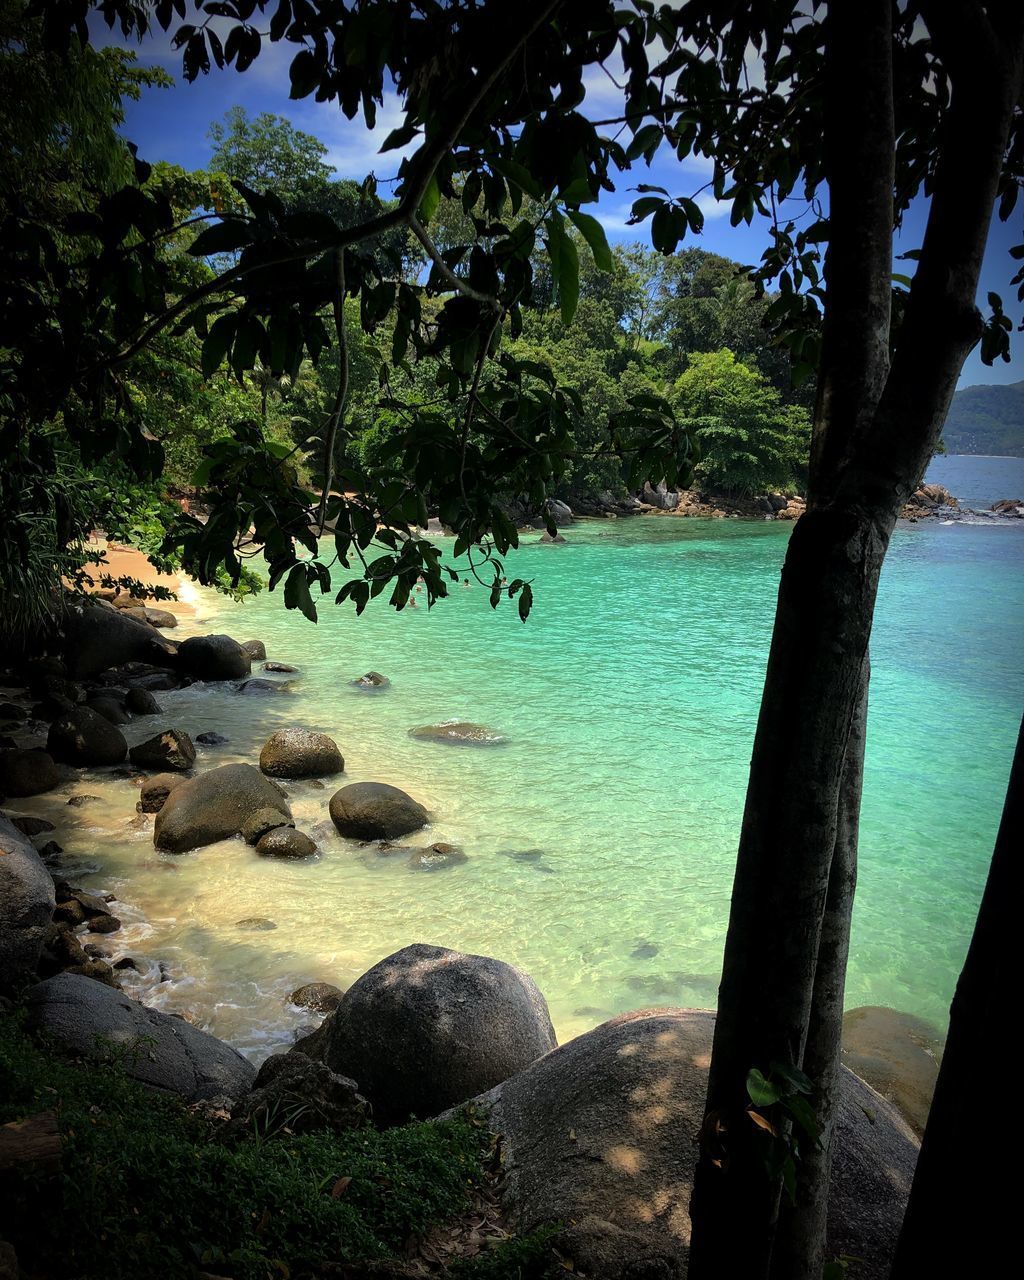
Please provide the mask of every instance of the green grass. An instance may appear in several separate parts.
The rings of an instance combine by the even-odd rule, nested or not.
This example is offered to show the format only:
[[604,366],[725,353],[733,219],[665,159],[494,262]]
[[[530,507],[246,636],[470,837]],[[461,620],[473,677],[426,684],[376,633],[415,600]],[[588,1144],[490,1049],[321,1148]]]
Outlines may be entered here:
[[[392,1257],[409,1237],[460,1214],[481,1171],[490,1136],[466,1122],[410,1125],[382,1132],[320,1133],[227,1143],[216,1140],[210,1127],[174,1100],[145,1091],[116,1067],[75,1065],[30,1040],[17,1016],[0,1017],[0,1124],[49,1109],[57,1111],[64,1146],[61,1178],[22,1178],[0,1194],[0,1236],[14,1244],[25,1272],[71,1280],[172,1280],[206,1270],[244,1280],[293,1280],[319,1274],[322,1264]],[[507,1257],[484,1258],[460,1276],[540,1276],[546,1267],[533,1243],[510,1242]],[[337,1199],[330,1193],[342,1177],[351,1179]]]

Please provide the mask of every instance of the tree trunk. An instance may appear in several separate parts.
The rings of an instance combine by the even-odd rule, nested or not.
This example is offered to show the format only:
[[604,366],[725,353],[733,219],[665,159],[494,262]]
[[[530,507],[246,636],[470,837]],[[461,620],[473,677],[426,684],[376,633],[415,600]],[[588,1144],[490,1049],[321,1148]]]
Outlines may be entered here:
[[837,830],[819,946],[803,1070],[816,1084],[816,1115],[821,1126],[820,1145],[802,1144],[802,1168],[794,1211],[783,1205],[772,1260],[772,1274],[782,1280],[792,1276],[819,1276],[823,1270],[829,1184],[834,1151],[835,1119],[839,1099],[841,1038],[850,926],[857,876],[858,838],[868,704],[869,662],[865,662],[861,691],[850,734],[840,790]]
[[1006,801],[973,937],[951,1007],[949,1032],[892,1273],[892,1280],[913,1280],[922,1275],[998,1275],[1017,1251],[1016,1187],[1006,1171],[1005,1156],[1013,1157],[1017,1119],[1011,1107],[1020,1070],[1009,1044],[1014,1010],[1019,1004],[1019,950],[1017,937],[1024,843],[1024,727],[1022,723],[1010,776]]
[[[925,5],[937,13],[935,38],[954,82],[924,244],[890,368],[888,318],[894,137],[892,126],[891,7],[885,0],[853,4],[836,1],[828,9],[825,129],[830,185],[830,237],[820,395],[816,415],[808,511],[794,529],[785,562],[746,799],[720,991],[704,1130],[718,1139],[698,1163],[692,1202],[691,1280],[741,1276],[746,1280],[820,1280],[826,1186],[828,1158],[802,1166],[773,1269],[781,1181],[765,1169],[759,1133],[748,1116],[747,1075],[753,1067],[769,1075],[774,1063],[807,1070],[816,1089],[811,1101],[827,1134],[831,1132],[841,997],[853,869],[834,858],[850,853],[850,821],[859,798],[857,724],[879,573],[900,508],[919,481],[937,442],[963,361],[980,336],[981,322],[974,301],[1013,111],[1020,95],[1024,16],[1020,6]],[[949,9],[965,18],[947,33]]]

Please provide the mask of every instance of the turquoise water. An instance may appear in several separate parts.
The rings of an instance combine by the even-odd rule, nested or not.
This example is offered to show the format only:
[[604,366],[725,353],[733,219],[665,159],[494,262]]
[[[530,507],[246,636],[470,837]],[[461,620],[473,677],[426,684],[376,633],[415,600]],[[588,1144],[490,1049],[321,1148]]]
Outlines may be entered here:
[[[153,855],[150,827],[128,828],[137,795],[128,781],[84,780],[101,801],[76,811],[62,807],[59,837],[70,852],[94,856],[94,881],[118,892],[128,928],[109,941],[151,961],[141,981],[147,1000],[186,1013],[256,1056],[288,1038],[303,1018],[285,999],[298,983],[319,978],[347,985],[377,959],[414,940],[493,954],[527,969],[546,995],[562,1040],[621,1010],[654,1004],[714,1005],[746,776],[788,524],[641,518],[577,525],[563,547],[527,538],[509,571],[535,580],[536,611],[524,627],[509,607],[491,613],[483,587],[461,588],[431,612],[370,607],[363,617],[328,606],[316,628],[284,610],[276,594],[239,606],[204,594],[199,619],[180,629],[262,638],[271,657],[301,667],[293,692],[253,698],[213,685],[159,695],[171,724],[228,734],[230,745],[203,753],[202,764],[254,759],[276,727],[294,723],[328,731],[346,755],[346,781],[377,779],[401,785],[433,814],[427,839],[455,842],[469,854],[466,864],[427,874],[345,842],[325,822],[332,787],[288,784],[298,824],[320,835],[324,857],[309,864],[273,863],[234,840],[177,859]],[[1024,694],[1022,635],[1024,528],[921,524],[898,529],[882,582],[873,649],[874,670],[863,817],[862,856],[847,1004],[884,1003],[944,1023],[968,941],[996,829]],[[481,721],[509,736],[507,745],[473,749],[414,741],[409,728],[450,719]],[[359,694],[346,682],[372,668],[394,682],[383,694]],[[245,934],[234,923],[252,915],[272,918],[275,931]],[[152,734],[152,720],[128,727],[131,742]]]

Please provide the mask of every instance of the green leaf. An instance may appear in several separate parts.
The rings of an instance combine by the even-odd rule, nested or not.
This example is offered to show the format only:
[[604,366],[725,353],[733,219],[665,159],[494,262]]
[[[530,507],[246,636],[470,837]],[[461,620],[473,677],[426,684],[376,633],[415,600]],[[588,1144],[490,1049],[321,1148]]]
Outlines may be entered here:
[[648,163],[663,136],[663,132],[660,126],[655,124],[648,124],[639,129],[626,150],[627,159],[634,160],[643,155],[648,154]]
[[418,215],[421,222],[428,224],[436,212],[440,202],[440,191],[436,174],[431,178],[419,207]]
[[379,149],[381,154],[404,146],[417,136],[419,131],[415,125],[407,122],[390,132]]
[[300,563],[293,566],[288,575],[285,585],[284,597],[286,608],[291,609],[298,609],[309,621],[317,622],[317,611],[311,597],[305,563]]
[[613,260],[604,229],[598,220],[591,215],[575,210],[570,210],[567,215],[579,231],[590,248],[595,264],[600,271],[609,272],[613,270]]
[[654,196],[645,196],[633,203],[630,222],[640,221],[663,207],[667,202]]
[[252,243],[253,236],[250,224],[242,219],[230,218],[207,227],[198,234],[188,249],[190,256],[203,257],[218,253],[235,251]]
[[567,327],[571,322],[577,307],[579,295],[579,270],[578,255],[575,244],[566,233],[563,218],[557,210],[553,210],[545,222],[548,232],[547,244],[552,266],[552,271],[558,290],[562,321]]
[[208,380],[221,364],[234,336],[239,318],[234,312],[220,317],[212,326],[203,344],[201,361],[203,377]]
[[780,1095],[775,1085],[765,1077],[759,1069],[752,1067],[747,1076],[746,1085],[748,1095],[756,1107],[769,1106],[779,1102]]
[[803,1071],[789,1064],[773,1061],[770,1065],[770,1076],[784,1083],[788,1086],[787,1092],[809,1095],[813,1092],[814,1086],[812,1081]]

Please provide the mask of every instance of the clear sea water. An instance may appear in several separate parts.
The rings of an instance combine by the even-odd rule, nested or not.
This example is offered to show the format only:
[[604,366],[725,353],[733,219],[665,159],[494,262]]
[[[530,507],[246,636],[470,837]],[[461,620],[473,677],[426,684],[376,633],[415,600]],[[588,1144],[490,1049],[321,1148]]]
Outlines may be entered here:
[[[320,860],[293,865],[259,858],[238,839],[176,858],[153,853],[150,818],[133,825],[137,794],[131,782],[87,773],[73,789],[100,799],[72,810],[60,794],[21,806],[58,819],[60,843],[94,871],[77,877],[117,893],[126,930],[106,940],[116,953],[144,957],[137,985],[152,1004],[187,1015],[256,1058],[287,1041],[308,1018],[286,1002],[290,990],[311,979],[348,985],[372,963],[409,942],[424,941],[494,955],[528,970],[546,995],[561,1040],[625,1009],[661,1004],[714,1006],[744,789],[781,565],[790,525],[652,518],[585,523],[568,531],[567,546],[548,546],[528,536],[509,570],[535,581],[535,613],[524,627],[508,606],[491,613],[484,588],[460,589],[433,611],[370,608],[362,618],[327,605],[317,627],[284,610],[277,593],[239,606],[202,593],[198,616],[177,633],[220,631],[265,641],[270,657],[301,667],[292,692],[246,698],[215,684],[159,695],[169,725],[226,733],[231,744],[202,752],[202,766],[256,758],[263,741],[278,726],[303,725],[331,733],[347,758],[345,782],[370,779],[399,784],[430,809],[432,826],[406,843],[447,840],[466,850],[468,862],[439,872],[419,872],[326,833]],[[877,611],[860,876],[847,993],[847,1005],[886,1004],[942,1026],[970,935],[996,831],[1024,696],[1024,523],[990,526],[922,522],[896,531]],[[977,506],[1024,493],[1024,460],[946,458],[929,474]],[[412,740],[410,727],[452,719],[481,722],[507,734],[508,744],[486,748],[453,747]],[[297,824],[321,836],[334,783],[288,785]],[[347,683],[371,668],[390,676],[392,688],[369,696]],[[145,719],[128,726],[129,741],[145,739],[165,722]],[[246,932],[235,922],[254,915],[274,920],[273,931]]]

